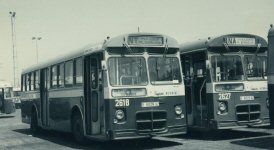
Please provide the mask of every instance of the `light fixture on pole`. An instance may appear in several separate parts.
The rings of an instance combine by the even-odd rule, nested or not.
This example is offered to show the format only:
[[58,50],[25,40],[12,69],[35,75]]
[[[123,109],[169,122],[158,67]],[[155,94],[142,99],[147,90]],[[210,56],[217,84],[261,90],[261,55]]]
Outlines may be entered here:
[[38,54],[39,56],[38,51],[38,42],[37,41],[42,39],[42,37],[32,37],[32,40],[35,40],[36,46],[36,52],[37,64],[38,62]]
[[15,23],[15,20],[16,12],[14,12],[10,11],[9,13],[11,18],[11,22],[12,36],[12,43],[13,59],[13,86],[15,87],[19,87],[19,80],[18,76],[17,72],[18,74],[17,59],[17,54],[16,39]]

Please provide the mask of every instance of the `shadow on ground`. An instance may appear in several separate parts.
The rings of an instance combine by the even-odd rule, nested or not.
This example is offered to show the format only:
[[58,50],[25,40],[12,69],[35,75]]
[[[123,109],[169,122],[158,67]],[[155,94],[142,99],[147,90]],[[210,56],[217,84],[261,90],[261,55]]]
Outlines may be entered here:
[[117,150],[115,149],[124,150],[122,149],[129,150],[127,149],[134,150],[151,149],[169,147],[181,145],[183,144],[181,143],[156,139],[139,139],[131,140],[113,141],[103,142],[91,141],[89,140],[83,144],[80,144],[76,143],[71,134],[61,132],[53,131],[44,131],[46,130],[41,131],[41,133],[34,135],[32,135],[32,132],[28,129],[15,129],[17,130],[12,130],[14,131],[22,134],[31,135],[35,137],[55,143],[61,145],[72,148],[83,149],[108,150],[110,149]]
[[12,115],[8,115],[4,114],[5,115],[1,114],[0,115],[0,119],[3,118],[14,118],[16,116]]
[[181,138],[188,139],[205,140],[211,141],[228,140],[239,139],[243,138],[258,137],[264,136],[271,135],[270,133],[260,132],[245,131],[235,130],[215,130],[211,131],[187,131],[189,132],[185,135],[171,136],[171,138]]
[[258,138],[250,139],[243,140],[233,141],[230,143],[244,146],[246,146],[255,148],[270,149],[274,150],[274,137],[262,137]]

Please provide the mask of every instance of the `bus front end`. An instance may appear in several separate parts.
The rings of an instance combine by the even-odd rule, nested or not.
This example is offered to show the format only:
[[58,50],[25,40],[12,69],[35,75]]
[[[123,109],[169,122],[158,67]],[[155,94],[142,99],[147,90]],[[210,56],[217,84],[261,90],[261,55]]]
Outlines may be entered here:
[[209,94],[212,100],[213,108],[214,112],[212,112],[214,117],[210,120],[210,127],[217,129],[226,129],[238,127],[243,126],[262,126],[269,125],[269,104],[267,91],[266,62],[267,58],[265,53],[255,55],[251,53],[234,54],[229,54],[215,55],[211,56],[212,74],[212,81],[211,88],[206,88],[209,92],[214,94]]
[[104,90],[106,98],[105,102],[106,122],[106,133],[110,140],[128,139],[135,138],[149,138],[153,136],[160,136],[180,134],[186,133],[185,103],[184,96],[184,87],[181,74],[180,58],[179,57],[178,46],[174,46],[174,39],[163,36],[150,34],[151,35],[137,34],[127,36],[124,47],[107,47],[106,59],[108,83]]

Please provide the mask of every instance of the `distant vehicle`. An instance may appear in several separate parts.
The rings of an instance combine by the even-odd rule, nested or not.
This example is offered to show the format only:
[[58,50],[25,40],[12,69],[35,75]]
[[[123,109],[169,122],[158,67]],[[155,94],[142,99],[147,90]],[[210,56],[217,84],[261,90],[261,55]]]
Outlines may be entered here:
[[0,81],[0,114],[10,114],[14,112],[15,112],[15,107],[13,93],[12,89],[12,85],[9,83],[4,81]]
[[268,33],[268,67],[268,89],[269,97],[270,117],[271,127],[274,128],[274,58],[274,28],[272,24],[271,27]]
[[21,108],[21,88],[13,88],[13,94],[14,98],[15,108],[17,109]]
[[22,79],[22,121],[30,124],[30,128],[35,132],[40,128],[47,129],[52,129],[67,132],[72,132],[77,141],[82,141],[85,137],[90,139],[103,140],[112,140],[142,138],[147,138],[159,135],[173,135],[186,133],[185,101],[184,96],[184,86],[182,78],[180,61],[179,46],[176,40],[168,36],[159,34],[145,33],[135,33],[119,36],[105,40],[105,42],[98,45],[88,46],[76,52],[56,59],[24,70],[21,75]]
[[[214,129],[229,129],[237,127],[250,126],[256,126],[269,125],[269,116],[267,88],[267,77],[266,73],[267,69],[267,42],[259,36],[247,34],[229,34],[188,43],[181,44],[180,48],[182,64],[186,89],[186,98],[188,126],[193,128]],[[274,54],[273,56],[269,58],[274,58]]]

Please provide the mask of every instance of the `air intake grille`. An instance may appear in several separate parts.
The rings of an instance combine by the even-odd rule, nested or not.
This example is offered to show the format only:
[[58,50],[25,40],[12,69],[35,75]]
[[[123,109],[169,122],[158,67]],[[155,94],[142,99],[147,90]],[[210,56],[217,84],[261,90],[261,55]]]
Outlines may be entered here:
[[260,112],[260,105],[253,104],[255,105],[242,105],[236,106],[236,110],[237,120],[240,122],[246,122],[255,121],[259,120],[261,110]]
[[140,134],[141,133],[158,132],[160,132],[166,129],[167,113],[162,111],[155,111],[151,112],[152,111],[148,112],[138,112],[136,115],[136,122],[137,128]]

